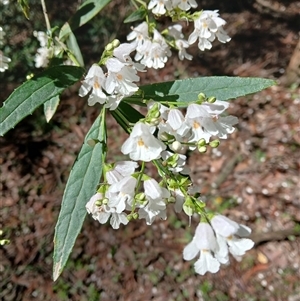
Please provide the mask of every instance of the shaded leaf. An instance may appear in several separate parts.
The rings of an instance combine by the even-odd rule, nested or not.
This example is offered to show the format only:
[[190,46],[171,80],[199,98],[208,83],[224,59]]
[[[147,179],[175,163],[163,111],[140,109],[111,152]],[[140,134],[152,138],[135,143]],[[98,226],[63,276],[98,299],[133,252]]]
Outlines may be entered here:
[[29,115],[38,107],[56,96],[61,94],[64,89],[72,85],[80,79],[84,72],[83,68],[72,66],[55,66],[44,71],[38,75],[27,81],[15,90],[3,104],[3,105],[0,109],[0,137],[11,129],[24,118]]
[[145,18],[147,12],[145,8],[142,5],[140,8],[129,15],[124,21],[124,23],[128,23],[137,21],[142,20]]
[[66,36],[70,34],[70,32],[75,30],[77,28],[85,24],[90,20],[106,6],[111,0],[88,0],[83,3],[80,6],[76,12],[70,19],[61,29],[60,33],[59,34],[59,39],[61,39]]

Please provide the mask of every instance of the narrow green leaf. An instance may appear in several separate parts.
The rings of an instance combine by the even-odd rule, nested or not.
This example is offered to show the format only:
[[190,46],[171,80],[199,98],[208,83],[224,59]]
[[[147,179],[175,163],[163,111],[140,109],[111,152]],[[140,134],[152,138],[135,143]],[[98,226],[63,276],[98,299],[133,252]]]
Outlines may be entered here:
[[53,269],[53,277],[54,281],[59,277],[66,263],[71,252],[77,237],[81,229],[87,212],[85,206],[88,201],[95,192],[100,181],[102,170],[102,163],[103,146],[101,142],[96,143],[94,147],[89,146],[87,143],[88,140],[93,139],[99,141],[104,141],[104,134],[101,130],[101,115],[99,115],[87,135],[85,141],[73,166],[64,192],[61,208],[55,230],[54,242]]
[[208,97],[213,96],[220,100],[227,100],[254,93],[262,90],[276,84],[276,82],[272,80],[260,78],[223,77],[200,77],[198,78],[193,78],[168,82],[159,83],[140,87],[140,88],[144,93],[144,99],[152,99],[156,101],[169,101],[186,102],[188,103],[197,100],[200,92],[204,93]]
[[60,33],[59,34],[59,39],[61,39],[66,36],[70,34],[70,28],[72,32],[73,31],[77,28],[83,25],[93,18],[96,14],[100,12],[111,0],[88,0],[83,3],[80,6],[76,12],[70,19],[61,29]]
[[52,118],[56,111],[60,101],[60,99],[59,95],[54,96],[51,100],[49,100],[44,103],[44,112],[46,119],[47,122],[49,122]]
[[137,21],[142,20],[145,18],[146,14],[147,13],[145,8],[142,5],[140,8],[129,15],[124,21],[124,23],[128,23]]
[[70,28],[70,32],[69,34],[66,42],[69,49],[75,57],[77,61],[80,65],[82,67],[84,67],[84,63],[81,51],[77,42],[77,40],[74,34]]
[[129,133],[128,129],[129,129],[127,122],[122,118],[121,117],[121,116],[126,118],[130,123],[135,123],[146,116],[143,115],[138,111],[130,105],[122,101],[119,105],[117,109],[115,110],[110,111],[111,114],[117,122],[124,130],[125,132]]
[[72,85],[80,79],[84,73],[84,69],[73,66],[56,66],[46,70],[24,83],[14,91],[4,103],[0,110],[0,137],[11,129],[24,118],[29,115],[38,107],[56,96],[61,94],[64,89]]

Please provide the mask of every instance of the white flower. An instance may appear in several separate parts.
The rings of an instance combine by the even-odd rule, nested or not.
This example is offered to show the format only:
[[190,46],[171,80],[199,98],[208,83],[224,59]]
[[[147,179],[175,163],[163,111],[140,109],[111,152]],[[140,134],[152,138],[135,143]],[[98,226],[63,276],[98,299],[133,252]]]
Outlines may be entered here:
[[9,4],[9,0],[1,0],[2,4],[5,5]]
[[204,103],[200,105],[196,104],[190,104],[187,109],[186,119],[188,124],[192,127],[194,135],[190,141],[197,141],[203,137],[208,143],[210,136],[217,136],[222,139],[226,139],[228,134],[230,134],[236,129],[232,126],[238,123],[237,117],[233,116],[225,116],[227,117],[218,116],[230,105],[226,102],[217,100],[213,103]]
[[116,212],[116,213],[120,213],[124,211],[127,205],[132,202],[133,199],[135,194],[135,189],[137,182],[136,178],[129,176],[127,176],[118,182],[111,185],[108,190],[106,194],[106,196],[109,200],[107,205],[112,208],[115,208]]
[[106,171],[105,177],[108,183],[111,185],[120,181],[124,178],[132,175],[135,171],[135,170],[138,166],[139,165],[135,162],[131,161],[118,161],[120,162],[116,162],[113,168],[107,172]]
[[224,43],[230,41],[230,37],[227,35],[222,26],[226,24],[225,20],[219,17],[218,10],[213,11],[203,11],[199,17],[194,22],[195,27],[188,40],[189,44],[193,44],[199,38],[198,48],[203,51],[206,49],[211,49],[212,45],[211,43],[217,37],[220,42]]
[[149,162],[152,160],[160,158],[162,151],[166,149],[166,145],[152,135],[155,129],[155,128],[140,122],[135,124],[129,137],[124,143],[121,148],[121,152],[124,154],[128,154],[131,159],[136,161],[140,160],[142,161]]
[[148,9],[153,11],[152,12],[152,13],[158,15],[163,15],[166,13],[166,9],[170,10],[172,7],[172,1],[170,0],[151,0],[148,5]]
[[106,102],[107,98],[106,94],[103,91],[103,87],[105,83],[106,79],[106,78],[100,66],[96,64],[93,64],[89,70],[88,73],[85,78],[83,82],[82,80],[82,85],[79,90],[79,96],[83,97],[84,96],[86,95],[92,90],[88,100],[88,104],[91,106],[98,102],[102,104]]
[[191,260],[197,256],[200,251],[200,258],[196,262],[194,266],[195,270],[198,274],[203,275],[208,271],[212,273],[216,273],[220,268],[220,264],[218,260],[212,256],[212,252],[215,252],[217,248],[217,242],[213,231],[211,227],[208,223],[201,223],[197,226],[195,234],[192,241],[184,248],[183,253],[183,258],[186,260]]
[[183,40],[184,36],[182,33],[182,27],[180,24],[176,24],[174,25],[169,27],[168,29],[169,35],[171,35],[175,40],[175,45],[176,47],[179,51],[178,55],[180,60],[182,60],[185,58],[189,60],[193,59],[192,58],[192,55],[191,55],[186,52],[186,48],[189,48],[190,44],[184,38]]
[[147,204],[143,207],[138,210],[139,217],[140,219],[145,218],[148,225],[151,225],[156,217],[160,217],[162,219],[166,220],[166,203],[165,199],[169,198],[170,194],[168,190],[164,187],[160,187],[158,183],[154,179],[150,179],[145,181],[144,182],[145,195],[147,200]]
[[192,8],[196,8],[198,5],[196,1],[194,0],[173,0],[173,7],[178,7],[182,10],[187,11],[192,7]]
[[128,222],[127,216],[124,212],[120,213],[117,213],[115,209],[110,207],[106,205],[97,206],[95,203],[99,200],[103,200],[103,195],[100,193],[96,193],[89,201],[86,205],[86,208],[89,214],[90,212],[95,220],[98,220],[101,224],[105,224],[108,220],[110,217],[110,222],[111,226],[115,229],[118,229],[121,223],[126,225],[129,221]]
[[141,46],[136,48],[137,54],[136,52],[135,58],[137,61],[141,60],[141,63],[148,67],[149,68],[154,68],[156,69],[163,68],[168,59],[169,56],[171,56],[171,52],[170,48],[161,35],[157,30],[154,30],[153,35],[153,37],[152,41],[148,40],[148,39],[144,41],[144,42]]
[[144,44],[145,40],[149,40],[148,28],[148,24],[145,22],[142,23],[137,26],[138,27],[133,28],[131,33],[127,35],[127,40],[129,41],[133,40],[134,47],[138,48],[142,46]]
[[8,69],[8,64],[11,60],[11,59],[5,56],[4,56],[2,51],[0,51],[0,72],[3,72]]
[[221,252],[223,255],[226,254],[224,247],[224,240],[228,244],[230,253],[235,256],[241,256],[245,254],[245,252],[253,247],[254,243],[252,240],[244,238],[240,238],[235,235],[248,235],[251,233],[251,229],[243,225],[239,225],[239,224],[222,215],[215,215],[211,220],[211,224],[215,232],[216,232],[219,244],[223,245],[223,251]]

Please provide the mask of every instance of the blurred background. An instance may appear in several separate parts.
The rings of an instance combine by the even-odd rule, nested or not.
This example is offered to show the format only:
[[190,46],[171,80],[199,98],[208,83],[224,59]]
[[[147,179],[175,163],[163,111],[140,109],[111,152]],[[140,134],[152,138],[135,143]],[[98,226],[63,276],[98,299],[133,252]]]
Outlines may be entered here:
[[[200,187],[208,207],[252,228],[255,247],[238,262],[231,258],[231,264],[221,269],[219,273],[202,276],[194,274],[193,263],[182,260],[182,249],[191,239],[198,221],[193,219],[190,227],[187,216],[169,211],[167,221],[156,221],[150,228],[143,220],[134,222],[116,231],[108,225],[101,225],[88,215],[66,267],[60,278],[54,283],[52,279],[52,261],[54,228],[60,208],[63,191],[72,165],[81,146],[85,135],[99,112],[99,106],[88,107],[86,100],[77,95],[78,85],[64,92],[57,114],[48,124],[40,108],[0,139],[1,239],[10,239],[10,244],[0,247],[0,299],[6,301],[33,300],[54,301],[73,300],[77,301],[146,300],[207,300],[300,301],[300,188],[299,184],[300,150],[299,120],[300,104],[300,47],[299,43],[300,19],[300,1],[272,0],[198,1],[200,9],[219,9],[220,16],[227,21],[225,28],[232,40],[226,44],[214,42],[212,50],[201,53],[195,44],[188,50],[194,57],[193,61],[180,61],[175,53],[163,70],[151,69],[141,75],[142,84],[200,76],[221,75],[277,79],[278,85],[256,94],[231,101],[229,113],[238,117],[240,122],[235,133],[216,150],[201,154],[188,154],[193,179]],[[25,80],[27,75],[40,72],[34,65],[34,57],[39,44],[33,34],[34,30],[46,31],[46,27],[39,1],[30,0],[30,21],[26,20],[15,2],[5,6],[0,3],[1,25],[6,33],[2,50],[12,60],[7,71],[0,73],[0,103],[4,101],[11,92]],[[119,23],[133,11],[129,3],[117,0],[108,5],[96,18],[75,32],[82,51],[86,67],[99,60],[104,46],[115,38],[125,41],[131,25]],[[82,1],[55,1],[46,1],[51,25],[61,27]],[[111,162],[126,158],[118,151],[126,136],[112,118],[108,118],[109,158]],[[168,19],[162,19],[163,26],[168,26]]]

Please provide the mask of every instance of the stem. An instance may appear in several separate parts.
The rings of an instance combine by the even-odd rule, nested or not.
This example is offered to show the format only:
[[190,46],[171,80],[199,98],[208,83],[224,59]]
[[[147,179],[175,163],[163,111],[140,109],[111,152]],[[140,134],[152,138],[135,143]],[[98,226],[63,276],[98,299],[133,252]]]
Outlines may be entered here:
[[51,33],[51,29],[50,22],[48,16],[47,10],[46,7],[45,0],[41,0],[41,3],[42,7],[45,20],[47,29],[48,32]]

